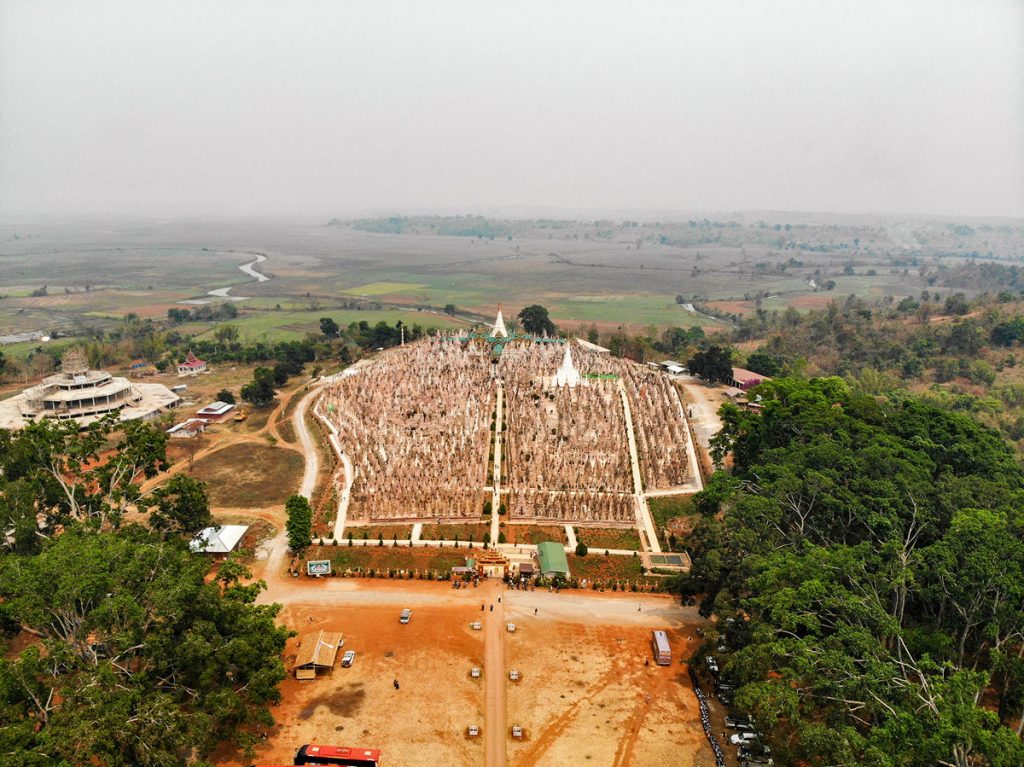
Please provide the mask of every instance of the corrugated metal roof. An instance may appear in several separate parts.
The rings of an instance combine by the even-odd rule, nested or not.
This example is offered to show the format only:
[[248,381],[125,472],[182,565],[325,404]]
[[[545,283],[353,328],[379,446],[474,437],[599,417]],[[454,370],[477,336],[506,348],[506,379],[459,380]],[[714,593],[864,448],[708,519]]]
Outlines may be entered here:
[[538,559],[541,573],[546,574],[550,572],[559,572],[569,575],[569,569],[566,555],[563,546],[558,543],[549,541],[538,544],[537,549]]
[[328,632],[323,630],[305,635],[301,639],[294,668],[311,667],[320,667],[329,668],[333,667],[338,649],[343,645],[343,634],[339,632]]

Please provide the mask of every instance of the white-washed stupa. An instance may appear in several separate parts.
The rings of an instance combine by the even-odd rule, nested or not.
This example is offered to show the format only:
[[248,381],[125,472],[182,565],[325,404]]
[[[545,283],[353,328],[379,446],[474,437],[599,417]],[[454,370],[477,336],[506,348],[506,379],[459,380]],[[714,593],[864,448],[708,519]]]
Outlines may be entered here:
[[567,341],[565,345],[565,354],[561,365],[552,380],[553,385],[558,388],[565,387],[573,388],[580,384],[581,378],[574,365],[571,354],[571,342]]
[[492,336],[495,337],[508,337],[508,333],[504,321],[500,304],[499,306],[495,323],[493,327]]

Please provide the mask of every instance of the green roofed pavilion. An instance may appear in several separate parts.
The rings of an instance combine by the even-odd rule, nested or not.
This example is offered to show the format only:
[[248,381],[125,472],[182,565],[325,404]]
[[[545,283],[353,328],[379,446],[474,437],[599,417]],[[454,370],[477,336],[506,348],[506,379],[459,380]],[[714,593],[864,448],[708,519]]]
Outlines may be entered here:
[[552,577],[558,575],[569,578],[569,569],[567,559],[563,546],[559,543],[548,541],[538,544],[537,551],[540,574],[545,577]]

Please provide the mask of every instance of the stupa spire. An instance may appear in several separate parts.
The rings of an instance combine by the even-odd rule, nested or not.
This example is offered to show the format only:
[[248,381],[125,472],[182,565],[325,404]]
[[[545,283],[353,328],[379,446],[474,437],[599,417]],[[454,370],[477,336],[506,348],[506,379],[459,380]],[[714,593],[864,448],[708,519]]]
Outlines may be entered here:
[[556,387],[561,387],[565,386],[572,388],[580,384],[581,378],[573,363],[571,352],[571,342],[567,341],[565,345],[565,352],[562,363],[554,377],[554,383]]
[[508,333],[505,325],[501,308],[501,305],[499,304],[497,315],[492,334],[495,337],[508,337]]

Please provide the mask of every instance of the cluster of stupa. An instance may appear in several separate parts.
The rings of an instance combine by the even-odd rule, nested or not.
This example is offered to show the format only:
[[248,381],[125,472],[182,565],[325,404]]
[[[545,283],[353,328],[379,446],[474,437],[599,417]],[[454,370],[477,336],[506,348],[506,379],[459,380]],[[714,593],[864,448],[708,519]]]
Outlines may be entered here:
[[[637,364],[555,339],[535,339],[509,334],[500,311],[488,334],[439,334],[388,352],[353,375],[332,383],[324,394],[327,411],[339,429],[339,438],[355,469],[349,514],[353,519],[382,520],[447,519],[479,517],[489,487],[497,389],[504,389],[503,486],[512,518],[623,522],[635,519],[635,495],[622,393],[630,403],[645,490],[673,487],[686,481],[688,432],[678,395],[666,378]],[[508,340],[496,356],[488,341]]]
[[389,352],[384,358],[331,385],[324,395],[325,411],[330,413],[339,431],[339,440],[354,465],[354,479],[348,515],[355,519],[442,518],[480,516],[492,433],[491,425],[496,395],[486,358],[439,337],[430,337]]

